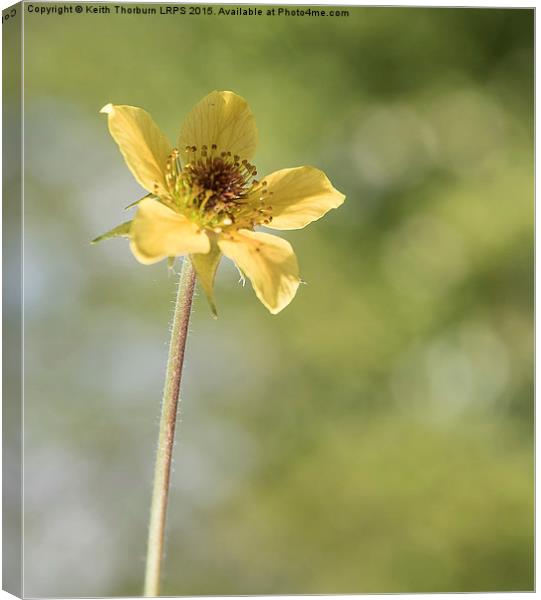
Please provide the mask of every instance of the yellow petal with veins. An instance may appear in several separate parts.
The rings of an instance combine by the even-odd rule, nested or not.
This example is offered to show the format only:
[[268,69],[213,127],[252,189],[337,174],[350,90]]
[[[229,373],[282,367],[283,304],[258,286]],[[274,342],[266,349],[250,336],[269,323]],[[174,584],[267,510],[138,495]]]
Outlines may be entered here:
[[200,253],[191,255],[192,263],[196,271],[197,278],[208,300],[213,316],[217,319],[217,311],[214,296],[214,282],[216,273],[222,254],[215,242],[211,242],[211,248],[209,252],[205,254]]
[[233,155],[237,155],[242,159],[248,160],[254,155],[257,144],[257,131],[254,117],[246,101],[235,93],[228,91],[214,91],[202,99],[191,111],[182,124],[179,138],[178,147],[183,157],[187,160],[186,146],[196,146],[198,153],[205,144],[210,151],[212,145],[216,143],[218,152],[229,151]]
[[207,253],[210,249],[210,242],[208,236],[196,224],[157,201],[152,199],[145,199],[140,202],[130,231],[131,241],[130,247],[137,260],[144,264],[151,264],[159,261],[167,257],[184,255],[194,253]]
[[219,239],[218,244],[224,255],[233,260],[241,271],[250,279],[256,295],[272,314],[277,314],[294,298],[300,282],[297,259],[289,242],[273,235],[242,229],[232,234],[223,234]]
[[261,196],[261,187],[256,188],[249,199],[253,202],[258,202],[258,198],[262,197],[271,208],[272,221],[266,227],[283,230],[298,229],[322,217],[330,210],[338,207],[344,202],[345,196],[334,188],[324,172],[311,166],[285,169],[272,173],[261,180],[266,183],[267,194]]
[[107,114],[110,133],[117,143],[128,166],[138,183],[148,191],[163,196],[168,195],[165,177],[166,162],[172,150],[168,140],[148,113],[144,110],[133,106],[108,104],[102,108],[100,112]]

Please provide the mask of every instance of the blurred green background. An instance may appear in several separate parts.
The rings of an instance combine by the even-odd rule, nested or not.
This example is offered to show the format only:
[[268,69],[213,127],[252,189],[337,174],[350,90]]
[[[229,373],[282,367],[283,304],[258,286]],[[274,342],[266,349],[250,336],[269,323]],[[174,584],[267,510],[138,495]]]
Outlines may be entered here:
[[91,247],[88,241],[127,218],[123,208],[143,194],[122,159],[98,110],[109,101],[146,107],[172,141],[191,106],[212,89],[231,89],[248,99],[258,122],[261,143],[254,160],[260,173],[308,163],[322,168],[347,198],[343,207],[304,230],[284,233],[295,247],[305,282],[293,303],[276,318],[266,313],[247,284],[244,289],[232,264],[223,260],[217,279],[218,321],[212,320],[203,295],[196,297],[183,389],[182,422],[175,454],[163,594],[284,594],[532,590],[533,579],[533,10],[350,8],[348,18],[283,17],[59,15],[25,14],[25,132],[26,154],[25,239],[25,596],[137,595],[141,591],[153,461],[175,281],[163,263],[147,268],[136,263],[123,239]]

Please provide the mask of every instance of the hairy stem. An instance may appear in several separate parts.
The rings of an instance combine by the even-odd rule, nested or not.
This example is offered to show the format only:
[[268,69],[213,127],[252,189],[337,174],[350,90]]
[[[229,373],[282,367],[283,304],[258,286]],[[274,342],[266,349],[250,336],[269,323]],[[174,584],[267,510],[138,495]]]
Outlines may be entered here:
[[158,445],[155,466],[148,539],[144,595],[150,597],[159,595],[161,566],[164,548],[164,536],[169,490],[171,466],[183,365],[187,334],[195,283],[195,272],[189,257],[185,256],[178,286],[169,351],[165,384],[161,412]]

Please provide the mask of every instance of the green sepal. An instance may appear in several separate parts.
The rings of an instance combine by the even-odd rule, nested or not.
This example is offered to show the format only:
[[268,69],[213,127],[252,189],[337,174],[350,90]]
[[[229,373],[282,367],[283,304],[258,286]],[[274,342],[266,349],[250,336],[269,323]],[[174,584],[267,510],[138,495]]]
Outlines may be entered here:
[[138,204],[143,200],[149,198],[156,198],[155,194],[149,193],[148,194],[125,207],[125,210],[127,210],[134,207]]
[[98,242],[118,237],[129,237],[132,221],[127,221],[117,226],[105,233],[97,237],[90,242],[93,244],[98,243]]
[[216,273],[222,254],[220,250],[215,242],[211,242],[211,250],[206,254],[199,253],[190,255],[194,267],[200,284],[207,298],[213,317],[217,319],[217,311],[214,296],[214,282]]

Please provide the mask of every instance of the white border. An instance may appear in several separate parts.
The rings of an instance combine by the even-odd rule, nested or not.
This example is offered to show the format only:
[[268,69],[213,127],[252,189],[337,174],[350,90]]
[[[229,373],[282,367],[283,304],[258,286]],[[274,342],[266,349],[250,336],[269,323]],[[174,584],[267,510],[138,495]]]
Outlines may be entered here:
[[[414,2],[409,2],[402,0],[389,1],[375,0],[368,2],[357,2],[353,0],[346,0],[326,2],[312,2],[308,0],[283,0],[279,2],[274,2],[255,0],[251,2],[230,0],[222,0],[215,2],[208,0],[202,0],[186,2],[171,2],[159,0],[147,0],[147,3],[152,3],[169,5],[178,4],[200,4],[267,5],[271,4],[282,5],[315,5],[369,7],[415,7],[438,8],[446,7],[463,8],[508,8],[512,9],[529,8],[537,8],[538,4],[537,0],[521,0],[517,3],[501,0],[488,1],[484,0],[455,2],[448,0],[433,2],[426,0],[418,0]],[[21,191],[23,196],[22,203],[22,226],[24,222],[24,84],[22,90],[22,155],[21,159],[22,173]],[[399,594],[405,598],[437,598],[443,595],[447,599],[459,598],[465,594],[451,593],[445,594]],[[499,598],[504,597],[510,600],[517,600],[526,593],[483,593],[484,598]],[[346,595],[345,598],[382,598],[391,597],[396,594],[372,594],[360,595]],[[22,55],[21,60],[23,83],[24,81],[24,10],[22,16]],[[280,598],[284,600],[295,600],[304,597],[312,596],[262,596],[266,599]],[[4,10],[16,2],[0,0],[0,8]],[[535,259],[536,265],[540,264],[541,251],[536,243]],[[0,594],[0,600],[16,597],[2,590]],[[100,3],[116,4],[125,3],[137,4],[142,2],[128,2],[114,0]],[[536,170],[536,180],[541,161],[536,152],[535,166]],[[323,595],[314,597],[323,599],[342,597],[342,595]],[[536,114],[538,106],[538,81],[536,76],[535,84],[536,98]],[[536,43],[535,48],[535,64],[539,64],[539,49]],[[88,0],[77,0],[81,4],[88,3],[97,4],[101,2]],[[22,569],[24,574],[24,544],[22,542]],[[22,311],[22,334],[24,343],[24,311]],[[536,560],[536,582],[541,572]],[[536,518],[536,540],[540,531],[539,523]],[[540,216],[536,212],[534,224],[539,225]],[[23,444],[22,455],[24,463],[24,431],[21,439]],[[232,598],[227,596],[214,596],[217,600]],[[22,513],[23,517],[22,532],[24,542],[24,510]],[[22,260],[24,265],[24,246],[22,239]],[[23,281],[22,299],[24,307],[24,279]],[[125,597],[129,600],[138,600],[140,597]],[[261,598],[261,596],[243,596],[243,598]],[[536,276],[536,299],[539,297]],[[537,10],[535,16],[535,27],[537,31]],[[24,399],[24,376],[22,386],[22,394]],[[22,410],[22,418],[24,421],[24,400]],[[536,410],[536,431],[538,422],[538,415]],[[538,341],[538,332],[536,327],[536,345]],[[22,478],[23,494],[24,500],[24,478]],[[537,143],[537,123],[535,139]],[[0,77],[2,67],[0,59]],[[75,0],[67,0],[73,4]],[[0,277],[2,267],[0,261]],[[536,375],[538,365],[536,360]],[[537,447],[536,449],[536,464],[537,462]],[[211,598],[207,596],[202,598]]]

